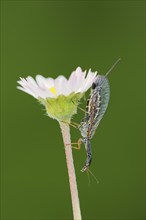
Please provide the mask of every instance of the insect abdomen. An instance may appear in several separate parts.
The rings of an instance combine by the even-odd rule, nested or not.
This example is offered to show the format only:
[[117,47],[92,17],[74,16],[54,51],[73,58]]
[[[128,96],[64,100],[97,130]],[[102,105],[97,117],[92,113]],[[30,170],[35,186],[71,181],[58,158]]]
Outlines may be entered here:
[[84,172],[88,169],[91,163],[92,159],[92,155],[91,144],[89,139],[87,139],[85,143],[86,152],[87,156],[84,167],[83,167],[81,171]]

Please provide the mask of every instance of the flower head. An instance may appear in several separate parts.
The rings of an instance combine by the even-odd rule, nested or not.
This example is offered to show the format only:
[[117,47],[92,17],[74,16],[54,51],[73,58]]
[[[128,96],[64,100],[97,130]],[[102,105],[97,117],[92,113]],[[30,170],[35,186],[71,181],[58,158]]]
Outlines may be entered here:
[[68,120],[72,115],[76,113],[76,109],[79,101],[83,96],[86,91],[90,88],[96,77],[97,72],[92,73],[90,69],[87,74],[86,76],[86,71],[83,72],[81,68],[79,66],[75,71],[74,70],[68,80],[63,76],[61,75],[56,78],[57,79],[50,78],[46,78],[40,75],[37,75],[35,81],[32,77],[28,76],[26,79],[22,78],[17,83],[21,85],[17,87],[17,88],[31,95],[35,98],[39,100],[46,108],[47,112],[49,116],[58,120]]

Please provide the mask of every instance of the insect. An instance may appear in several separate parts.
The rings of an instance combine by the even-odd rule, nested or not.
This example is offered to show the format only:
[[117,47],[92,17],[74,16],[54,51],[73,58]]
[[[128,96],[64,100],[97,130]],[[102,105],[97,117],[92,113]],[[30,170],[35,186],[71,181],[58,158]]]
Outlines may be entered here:
[[92,159],[92,153],[90,140],[92,139],[99,124],[105,113],[108,106],[110,95],[110,88],[107,76],[120,60],[119,58],[105,75],[98,75],[95,81],[93,82],[91,90],[89,97],[87,101],[85,115],[80,124],[78,127],[81,133],[82,138],[80,138],[78,142],[78,146],[82,143],[84,143],[86,151],[87,157],[84,165],[81,171],[84,172],[90,167]]
[[96,81],[92,84],[92,88],[90,94],[88,101],[87,99],[86,111],[85,115],[81,122],[79,127],[78,127],[81,133],[82,139],[81,137],[80,142],[83,142],[85,145],[86,152],[87,154],[87,158],[85,162],[85,164],[81,171],[83,172],[87,170],[89,167],[91,163],[92,159],[92,153],[90,139],[92,139],[99,124],[107,108],[109,101],[110,93],[110,89],[108,81],[108,79],[103,76],[99,75],[98,74]]

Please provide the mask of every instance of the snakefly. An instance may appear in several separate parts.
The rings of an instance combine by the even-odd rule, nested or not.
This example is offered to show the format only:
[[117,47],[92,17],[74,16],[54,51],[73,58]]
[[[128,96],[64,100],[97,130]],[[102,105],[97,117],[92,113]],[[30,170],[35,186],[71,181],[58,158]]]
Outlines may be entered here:
[[80,143],[84,143],[85,145],[86,152],[87,156],[85,163],[81,171],[83,172],[87,170],[89,167],[91,163],[92,159],[92,153],[90,139],[92,139],[99,124],[105,113],[108,106],[110,95],[110,88],[107,76],[120,60],[119,58],[105,75],[97,75],[96,80],[93,82],[91,90],[86,106],[86,111],[85,115],[80,124],[78,127],[81,133],[82,138],[79,139]]

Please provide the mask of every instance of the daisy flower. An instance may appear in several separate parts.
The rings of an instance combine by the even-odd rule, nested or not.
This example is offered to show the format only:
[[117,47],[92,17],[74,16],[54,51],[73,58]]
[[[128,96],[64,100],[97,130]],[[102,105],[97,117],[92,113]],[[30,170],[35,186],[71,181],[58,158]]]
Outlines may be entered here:
[[86,71],[83,72],[81,68],[79,67],[74,71],[73,71],[68,80],[65,77],[61,75],[56,78],[57,79],[50,78],[46,78],[38,74],[34,80],[30,75],[26,79],[22,78],[17,83],[21,86],[17,86],[17,88],[31,95],[35,98],[37,99],[44,105],[49,116],[59,121],[67,121],[71,118],[73,114],[76,114],[77,110],[77,106],[79,101],[83,96],[86,91],[90,88],[96,77],[97,72],[93,72],[92,73],[91,68],[86,75]]
[[80,220],[82,219],[81,215],[79,199],[75,172],[73,159],[72,154],[72,150],[70,136],[70,131],[69,124],[72,117],[77,111],[77,107],[81,98],[82,98],[85,92],[89,89],[96,78],[97,72],[92,72],[90,69],[86,75],[86,71],[83,72],[79,66],[75,71],[74,70],[68,79],[61,75],[55,79],[51,78],[46,78],[38,74],[34,80],[30,75],[26,79],[22,78],[18,81],[19,86],[17,88],[31,95],[38,100],[45,106],[48,116],[55,119],[59,122],[62,133],[65,150],[67,165],[69,179],[71,195],[72,204],[74,220]]

